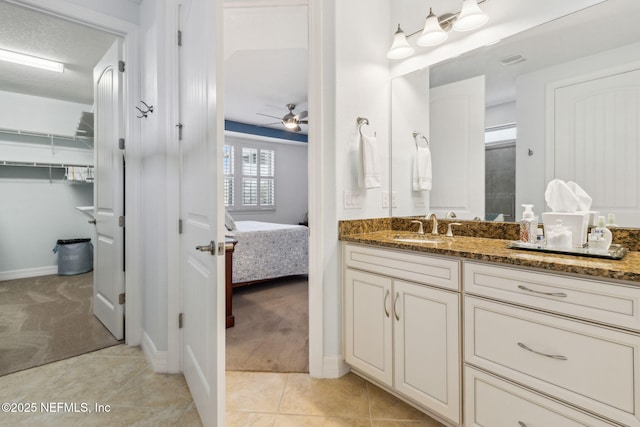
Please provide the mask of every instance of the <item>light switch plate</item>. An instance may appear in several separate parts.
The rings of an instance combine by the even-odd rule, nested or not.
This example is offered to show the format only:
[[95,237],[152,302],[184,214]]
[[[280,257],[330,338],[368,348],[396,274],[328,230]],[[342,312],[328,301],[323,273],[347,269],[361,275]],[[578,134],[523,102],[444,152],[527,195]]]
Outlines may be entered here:
[[344,209],[355,209],[362,208],[361,193],[357,191],[344,191],[343,195],[344,197]]
[[381,192],[382,196],[382,208],[388,208],[389,206],[389,192],[387,191],[383,191]]
[[393,208],[397,208],[398,207],[397,202],[397,192],[393,191],[391,194],[391,203]]
[[414,207],[425,207],[424,199],[421,197],[414,197]]

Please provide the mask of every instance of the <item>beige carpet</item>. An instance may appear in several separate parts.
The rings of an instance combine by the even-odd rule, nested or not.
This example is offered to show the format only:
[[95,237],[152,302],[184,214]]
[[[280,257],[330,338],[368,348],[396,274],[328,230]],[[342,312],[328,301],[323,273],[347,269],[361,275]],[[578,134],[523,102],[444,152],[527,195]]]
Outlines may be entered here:
[[85,353],[121,343],[115,339],[92,313],[93,290],[91,273],[72,276],[59,276],[55,275],[5,281],[0,282],[0,375],[6,374]]
[[233,313],[235,317],[235,326],[226,330],[226,370],[233,371],[287,372],[308,372],[308,281],[306,276],[296,276],[262,284],[257,284],[234,289],[233,300]]

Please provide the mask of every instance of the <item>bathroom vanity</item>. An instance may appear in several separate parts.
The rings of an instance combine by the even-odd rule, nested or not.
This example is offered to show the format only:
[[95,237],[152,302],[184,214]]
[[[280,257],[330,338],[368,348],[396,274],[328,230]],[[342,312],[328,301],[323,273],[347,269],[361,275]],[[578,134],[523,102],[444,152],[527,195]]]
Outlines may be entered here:
[[343,254],[344,323],[344,358],[354,371],[451,426],[555,426],[640,426],[640,283],[640,252],[631,251],[621,260],[608,260],[521,251],[507,248],[508,240],[460,236],[452,238],[437,236],[437,243],[412,242],[391,229],[352,233],[354,227],[341,227]]

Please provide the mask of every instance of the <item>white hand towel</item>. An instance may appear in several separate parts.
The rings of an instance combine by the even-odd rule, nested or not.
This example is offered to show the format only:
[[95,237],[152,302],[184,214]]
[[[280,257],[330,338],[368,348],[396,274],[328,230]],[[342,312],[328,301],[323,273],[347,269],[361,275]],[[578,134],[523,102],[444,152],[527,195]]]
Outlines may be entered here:
[[422,191],[424,190],[429,191],[432,189],[432,170],[431,155],[429,147],[418,146],[416,152],[413,170],[413,191]]
[[366,188],[375,188],[380,187],[381,175],[379,158],[376,137],[374,136],[361,135],[360,141],[361,169],[360,177],[361,179],[360,186]]

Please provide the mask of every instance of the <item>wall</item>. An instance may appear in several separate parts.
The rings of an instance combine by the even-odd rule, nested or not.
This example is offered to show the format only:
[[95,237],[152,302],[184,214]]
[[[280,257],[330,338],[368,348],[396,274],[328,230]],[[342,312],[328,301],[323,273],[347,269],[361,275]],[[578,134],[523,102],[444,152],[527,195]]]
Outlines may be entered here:
[[[0,193],[3,199],[0,208],[0,280],[46,274],[57,274],[57,255],[51,252],[58,239],[94,237],[94,227],[87,222],[88,218],[76,210],[76,206],[93,206],[93,185],[84,183],[71,183],[61,180],[63,173],[56,171],[56,180],[49,182],[49,168],[0,166]],[[0,92],[0,127],[58,134],[73,135],[82,111],[90,111],[92,106],[7,92]]]
[[297,224],[302,221],[308,210],[308,194],[307,143],[295,143],[267,141],[267,138],[259,139],[239,134],[225,136],[225,142],[246,144],[248,146],[275,150],[276,163],[275,168],[276,174],[275,187],[276,211],[250,212],[230,211],[235,221],[250,220],[288,224]]
[[[388,208],[381,208],[381,189],[368,190],[362,199],[362,209],[344,209],[342,193],[346,190],[359,190],[356,186],[355,151],[357,144],[357,116],[363,116],[369,119],[370,125],[363,130],[369,134],[376,132],[381,155],[382,178],[383,186],[388,184],[388,160],[390,84],[386,51],[390,38],[382,29],[389,27],[389,11],[391,7],[389,0],[356,0],[337,4],[337,0],[322,1],[322,17],[315,17],[322,27],[321,69],[322,88],[320,93],[322,108],[322,127],[315,129],[310,125],[310,133],[316,131],[322,136],[318,139],[320,156],[309,160],[319,165],[322,179],[322,191],[317,202],[322,212],[323,234],[319,236],[321,253],[322,283],[316,285],[321,288],[323,317],[322,334],[323,371],[310,373],[316,376],[337,376],[344,373],[339,365],[342,360],[342,313],[340,243],[337,239],[337,220],[350,218],[384,217],[388,215]],[[310,217],[311,227],[315,218]]]
[[516,101],[512,101],[486,107],[485,113],[485,128],[504,125],[516,122]]
[[[166,94],[170,83],[166,78],[165,36],[166,4],[164,0],[146,0],[141,3],[140,14],[142,56],[141,72],[142,78],[141,98],[149,105],[154,105],[154,112],[141,121],[141,183],[142,245],[142,267],[143,331],[159,352],[168,350],[168,296],[168,255],[167,251],[168,227],[167,205],[169,201],[167,187],[169,144],[165,137],[166,133],[163,127],[167,123],[176,123],[167,116],[167,110],[164,106],[168,105]],[[178,141],[173,141],[176,148]]]
[[[518,137],[516,153],[516,208],[525,203],[533,203],[535,212],[540,213],[546,210],[545,205],[544,193],[546,188],[545,167],[545,129],[546,87],[548,83],[560,81],[579,75],[583,75],[624,64],[640,61],[640,42],[579,59],[521,76],[516,80]],[[534,152],[533,156],[528,155],[529,148]],[[517,212],[517,219],[521,219],[521,212]]]
[[[383,30],[389,26],[389,3],[385,0],[378,0],[374,2],[359,0],[341,3],[335,14],[335,50],[336,65],[335,69],[336,87],[335,115],[336,119],[335,134],[337,178],[338,185],[336,193],[339,219],[347,219],[385,217],[389,215],[389,207],[382,208],[382,191],[389,191],[389,187],[390,87],[389,62],[386,56],[390,36]],[[369,119],[369,125],[363,127],[363,133],[376,136],[381,172],[381,188],[363,189],[358,185],[359,161],[359,134],[356,120],[358,116]],[[344,191],[360,193],[361,207],[352,209],[344,205]]]

